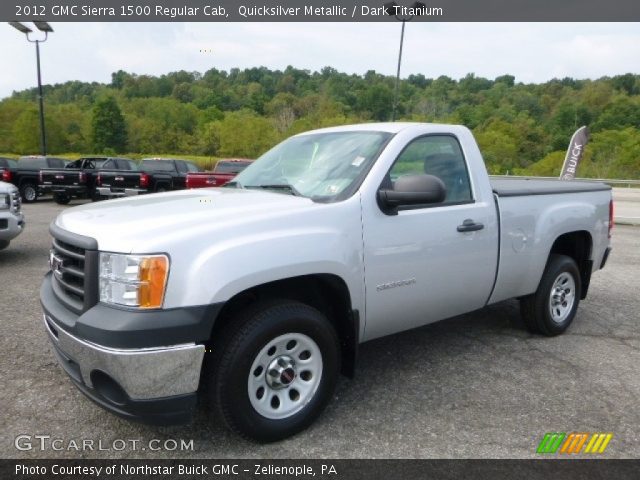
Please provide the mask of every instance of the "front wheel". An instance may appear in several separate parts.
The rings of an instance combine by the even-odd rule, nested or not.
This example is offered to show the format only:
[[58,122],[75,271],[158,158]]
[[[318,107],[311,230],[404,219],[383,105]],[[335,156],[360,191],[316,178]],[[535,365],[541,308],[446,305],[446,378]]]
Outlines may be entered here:
[[6,249],[10,244],[10,241],[8,240],[0,240],[0,250]]
[[564,332],[572,322],[576,314],[581,294],[581,278],[577,264],[572,258],[564,255],[552,254],[549,259],[538,288],[535,293],[521,299],[521,314],[528,330],[532,332],[550,336],[558,335]]
[[244,437],[261,442],[271,442],[294,435],[309,426],[327,405],[334,391],[340,366],[340,350],[336,332],[326,317],[316,309],[301,303],[289,301],[279,301],[257,305],[244,312],[232,321],[232,326],[214,345],[213,367],[209,379],[209,401],[214,404],[229,427]]

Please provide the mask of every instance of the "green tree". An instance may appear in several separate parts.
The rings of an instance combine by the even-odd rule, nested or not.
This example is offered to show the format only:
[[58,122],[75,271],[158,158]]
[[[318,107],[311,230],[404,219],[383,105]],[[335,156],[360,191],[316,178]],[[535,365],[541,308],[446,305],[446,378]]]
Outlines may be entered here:
[[110,96],[96,102],[93,110],[91,135],[93,147],[96,152],[101,152],[108,148],[112,149],[116,152],[120,153],[125,151],[127,142],[127,130],[124,117],[115,98]]

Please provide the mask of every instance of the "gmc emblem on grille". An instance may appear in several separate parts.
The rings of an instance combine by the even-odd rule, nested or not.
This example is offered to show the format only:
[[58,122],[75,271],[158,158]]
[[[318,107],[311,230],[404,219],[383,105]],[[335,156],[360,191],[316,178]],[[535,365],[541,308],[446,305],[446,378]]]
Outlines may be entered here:
[[59,277],[62,276],[63,260],[62,258],[58,256],[51,250],[49,258],[49,264],[50,268],[54,274]]

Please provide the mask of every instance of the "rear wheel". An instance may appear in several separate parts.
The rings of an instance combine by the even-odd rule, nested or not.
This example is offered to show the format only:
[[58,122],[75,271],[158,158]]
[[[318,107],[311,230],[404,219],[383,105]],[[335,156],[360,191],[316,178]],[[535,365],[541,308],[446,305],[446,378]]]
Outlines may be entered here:
[[533,294],[521,299],[521,314],[528,330],[534,333],[538,333],[549,336],[553,336],[563,333],[573,321],[578,307],[581,291],[581,279],[579,270],[575,261],[569,256],[553,254],[550,257],[537,291]]
[[35,184],[29,183],[23,183],[20,188],[20,192],[22,199],[25,203],[31,203],[37,200],[37,188]]
[[339,343],[335,330],[324,315],[312,307],[293,301],[268,302],[253,307],[239,315],[213,348],[214,353],[208,388],[209,400],[217,409],[229,427],[244,437],[261,442],[276,441],[293,435],[308,427],[327,405],[335,388],[340,364]]
[[6,240],[0,240],[0,250],[2,250],[6,248],[10,245],[10,241]]
[[54,200],[56,203],[61,205],[65,205],[69,204],[71,199],[69,195],[62,193],[58,194],[54,194]]

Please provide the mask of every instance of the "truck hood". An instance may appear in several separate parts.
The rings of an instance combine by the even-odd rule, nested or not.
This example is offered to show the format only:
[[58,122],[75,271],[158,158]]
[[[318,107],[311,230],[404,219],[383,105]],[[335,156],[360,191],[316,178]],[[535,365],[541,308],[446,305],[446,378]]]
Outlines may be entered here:
[[209,188],[156,194],[93,203],[68,209],[61,213],[55,221],[56,225],[67,231],[97,239],[100,250],[128,253],[151,253],[155,251],[162,251],[174,241],[183,241],[194,235],[209,235],[217,229],[226,229],[285,216],[307,209],[322,206],[306,198],[276,192],[225,188]]

